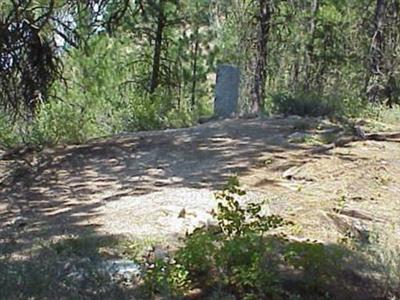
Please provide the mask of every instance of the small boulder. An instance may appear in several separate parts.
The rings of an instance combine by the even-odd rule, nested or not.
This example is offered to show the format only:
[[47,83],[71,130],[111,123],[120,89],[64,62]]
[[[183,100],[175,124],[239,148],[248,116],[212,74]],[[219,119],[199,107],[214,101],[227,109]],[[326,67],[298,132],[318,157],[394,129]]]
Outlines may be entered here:
[[291,143],[301,143],[305,141],[310,135],[304,132],[294,132],[294,133],[289,135],[288,137],[288,141]]

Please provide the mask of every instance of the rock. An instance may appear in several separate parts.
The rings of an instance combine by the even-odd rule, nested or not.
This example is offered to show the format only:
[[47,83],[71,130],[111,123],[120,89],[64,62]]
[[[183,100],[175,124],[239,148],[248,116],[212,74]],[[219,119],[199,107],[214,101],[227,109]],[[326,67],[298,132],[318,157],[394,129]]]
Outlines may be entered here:
[[357,136],[361,138],[364,139],[366,138],[366,134],[364,130],[359,126],[356,126],[354,127],[356,135]]
[[134,262],[130,260],[122,259],[117,259],[113,260],[108,260],[104,262],[101,264],[101,268],[113,278],[121,278],[129,281],[134,277],[138,277],[141,273],[141,269],[139,265]]
[[179,213],[178,216],[178,218],[185,218],[186,216],[186,211],[184,207]]
[[168,257],[168,253],[164,250],[160,248],[156,248],[155,250],[154,248],[154,258],[157,260],[164,260]]
[[305,119],[304,118],[300,116],[296,115],[290,115],[286,117],[286,120],[289,122],[293,122],[301,120]]
[[368,243],[369,241],[370,232],[367,226],[362,222],[359,219],[355,219],[335,213],[328,213],[327,216],[331,219],[333,223],[341,233],[347,236],[354,238],[360,242],[364,243]]
[[102,257],[110,259],[119,257],[119,253],[118,250],[114,249],[112,249],[104,247],[100,247],[98,251],[99,251],[99,253]]
[[326,119],[318,119],[318,124],[317,129],[320,130],[328,130],[332,128],[337,128],[337,125]]
[[82,282],[85,278],[85,273],[82,271],[73,271],[75,272],[70,272],[72,273],[67,274],[67,278],[71,279],[78,282]]
[[296,132],[288,136],[288,141],[291,143],[300,143],[305,141],[307,137],[311,136],[310,135],[304,132]]
[[186,233],[190,234],[191,233],[197,228],[205,227],[208,228],[214,227],[218,225],[218,223],[213,217],[211,213],[198,209],[199,210],[195,210],[186,212],[187,221],[186,226]]
[[318,134],[321,135],[325,135],[338,133],[342,131],[342,129],[338,127],[330,127],[332,128],[321,129],[323,130],[318,130]]
[[157,246],[153,246],[149,249],[144,257],[147,263],[153,263],[158,260],[167,261],[170,259],[168,251],[160,246],[156,245]]
[[8,224],[11,225],[12,225],[18,228],[23,228],[28,225],[28,218],[21,216],[17,216]]
[[356,218],[368,221],[378,221],[375,219],[367,213],[359,210],[345,208],[340,210],[340,214],[348,216],[354,218]]
[[292,179],[296,176],[295,175],[299,173],[301,169],[301,166],[294,166],[290,168],[283,172],[282,177],[286,179]]
[[191,290],[185,295],[185,299],[190,300],[192,300],[203,299],[204,295],[203,296],[203,292],[200,288],[196,288]]
[[219,226],[219,225],[218,221],[214,218],[210,217],[212,218],[208,218],[206,222],[206,228],[214,228]]

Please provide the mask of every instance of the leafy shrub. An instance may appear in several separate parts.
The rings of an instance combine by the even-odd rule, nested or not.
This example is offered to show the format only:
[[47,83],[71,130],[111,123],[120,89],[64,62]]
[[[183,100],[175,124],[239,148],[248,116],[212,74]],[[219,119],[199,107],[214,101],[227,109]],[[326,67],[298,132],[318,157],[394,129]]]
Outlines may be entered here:
[[284,221],[278,216],[264,216],[260,214],[262,204],[251,204],[243,208],[239,204],[237,197],[245,193],[238,185],[236,180],[232,178],[223,191],[216,193],[216,198],[218,202],[218,208],[216,214],[219,225],[215,228],[199,228],[187,237],[183,248],[176,253],[173,263],[156,261],[146,273],[146,279],[147,285],[152,292],[167,292],[175,296],[189,287],[201,284],[204,288],[218,286],[223,290],[235,291],[235,293],[248,299],[271,296],[278,292],[276,273],[270,251],[273,250],[263,241],[263,235],[270,230],[283,225]]
[[364,117],[370,118],[378,121],[387,124],[397,125],[400,124],[400,105],[393,105],[393,107],[389,107],[386,105],[373,104],[375,105],[368,105],[365,110]]
[[11,120],[4,114],[0,112],[0,149],[3,148],[9,148],[17,144],[19,140],[18,137],[14,131],[12,126],[11,124]]
[[160,293],[171,298],[180,298],[193,288],[201,287],[203,299],[218,299],[231,296],[241,299],[325,299],[331,297],[329,293],[331,286],[341,285],[341,292],[346,290],[345,284],[341,278],[342,267],[347,252],[339,247],[330,247],[314,242],[294,242],[287,240],[282,234],[272,234],[274,229],[291,224],[280,217],[275,215],[262,215],[262,203],[253,203],[244,206],[240,205],[238,198],[246,193],[239,186],[236,178],[231,178],[225,189],[215,195],[218,202],[218,207],[215,213],[219,225],[209,228],[198,228],[185,239],[183,247],[176,252],[173,258],[146,262],[145,282],[149,293],[154,294]]
[[324,292],[328,287],[329,284],[335,281],[338,276],[340,276],[341,266],[338,266],[338,262],[342,261],[345,254],[344,250],[337,248],[327,248],[323,245],[318,243],[312,243],[295,242],[288,244],[285,248],[284,258],[287,263],[294,268],[302,271],[302,277],[299,282],[305,292],[308,293],[324,294]]
[[[206,94],[197,96],[197,103],[193,109],[189,104],[187,92],[181,95],[169,86],[163,85],[150,95],[147,90],[148,80],[147,75],[149,66],[143,63],[126,63],[138,61],[137,58],[143,55],[138,49],[130,47],[131,41],[129,37],[124,35],[111,37],[100,34],[92,39],[84,49],[72,49],[63,55],[65,82],[58,81],[52,86],[48,102],[41,104],[34,119],[29,122],[20,119],[17,127],[29,129],[20,135],[13,131],[11,120],[0,115],[0,128],[3,132],[0,136],[0,143],[6,145],[22,142],[38,144],[81,143],[89,139],[101,136],[106,136],[125,131],[150,130],[174,127],[183,127],[193,124],[199,114],[208,113],[211,106]],[[22,137],[15,141],[15,137]]]
[[310,93],[299,93],[295,94],[287,93],[279,93],[272,95],[269,106],[272,112],[290,115],[309,116],[327,116],[340,115],[345,112],[345,102],[337,98],[322,96]]
[[74,103],[72,100],[67,102],[54,100],[56,101],[47,103],[40,112],[33,126],[31,137],[33,143],[38,144],[56,144],[60,142],[69,143],[81,143],[93,137],[98,136],[106,134],[105,133],[101,126],[97,123],[95,111],[90,109],[83,109],[79,103]]

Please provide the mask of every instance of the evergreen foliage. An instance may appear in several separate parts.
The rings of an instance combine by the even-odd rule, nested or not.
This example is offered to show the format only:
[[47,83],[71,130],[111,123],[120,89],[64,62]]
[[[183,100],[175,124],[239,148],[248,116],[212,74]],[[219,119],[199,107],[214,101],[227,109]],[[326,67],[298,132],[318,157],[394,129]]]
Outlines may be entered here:
[[368,102],[392,106],[399,102],[400,27],[399,6],[397,0],[357,1],[310,0],[296,1],[264,0],[193,1],[151,0],[134,1],[112,0],[78,2],[29,0],[25,1],[6,1],[0,5],[0,85],[0,100],[2,115],[0,122],[5,129],[1,139],[3,146],[24,142],[46,143],[69,142],[81,142],[89,138],[126,131],[185,126],[193,124],[198,118],[211,115],[215,69],[218,63],[231,63],[239,66],[242,74],[240,103],[242,111],[310,115],[358,115]]

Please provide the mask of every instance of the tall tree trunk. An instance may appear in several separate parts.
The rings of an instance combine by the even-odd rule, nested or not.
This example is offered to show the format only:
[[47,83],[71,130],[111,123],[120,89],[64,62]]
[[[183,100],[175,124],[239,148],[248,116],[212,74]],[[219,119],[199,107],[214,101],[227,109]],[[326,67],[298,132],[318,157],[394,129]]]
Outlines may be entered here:
[[388,105],[392,107],[395,102],[399,103],[400,99],[400,79],[398,76],[398,70],[400,66],[399,62],[400,44],[400,0],[391,0],[388,6],[388,14],[387,18],[389,19],[387,33],[385,39],[385,44],[386,50],[390,52],[390,56],[386,62],[387,66],[387,77],[385,91],[385,96],[387,97],[387,101]]
[[374,20],[374,29],[372,39],[370,54],[370,61],[369,74],[367,82],[367,88],[366,92],[368,100],[371,102],[378,102],[380,97],[381,90],[382,85],[380,84],[381,78],[384,74],[383,66],[384,36],[385,15],[386,5],[386,0],[377,0],[376,2]]
[[160,0],[159,2],[157,24],[156,34],[154,44],[152,71],[150,83],[150,93],[154,93],[159,84],[160,71],[161,61],[162,43],[163,39],[163,33],[165,26],[164,4],[164,0]]
[[259,114],[264,107],[265,93],[265,89],[267,70],[267,45],[269,32],[270,28],[271,10],[271,5],[270,0],[258,0],[258,15],[257,30],[256,51],[254,59],[252,59],[251,66],[254,73],[253,85],[251,94],[252,98],[252,105],[251,109],[253,114]]
[[197,65],[199,46],[199,42],[197,36],[197,29],[196,32],[195,39],[196,37],[193,53],[193,57],[192,76],[192,81],[191,100],[191,104],[192,110],[195,106],[196,99],[196,95],[197,75]]
[[314,44],[316,28],[316,19],[319,8],[319,0],[313,0],[311,6],[311,18],[309,23],[308,28],[310,39],[306,45],[305,62],[305,70],[304,91],[308,91],[312,88],[316,81],[320,78],[313,73],[313,64],[316,64],[314,52]]

